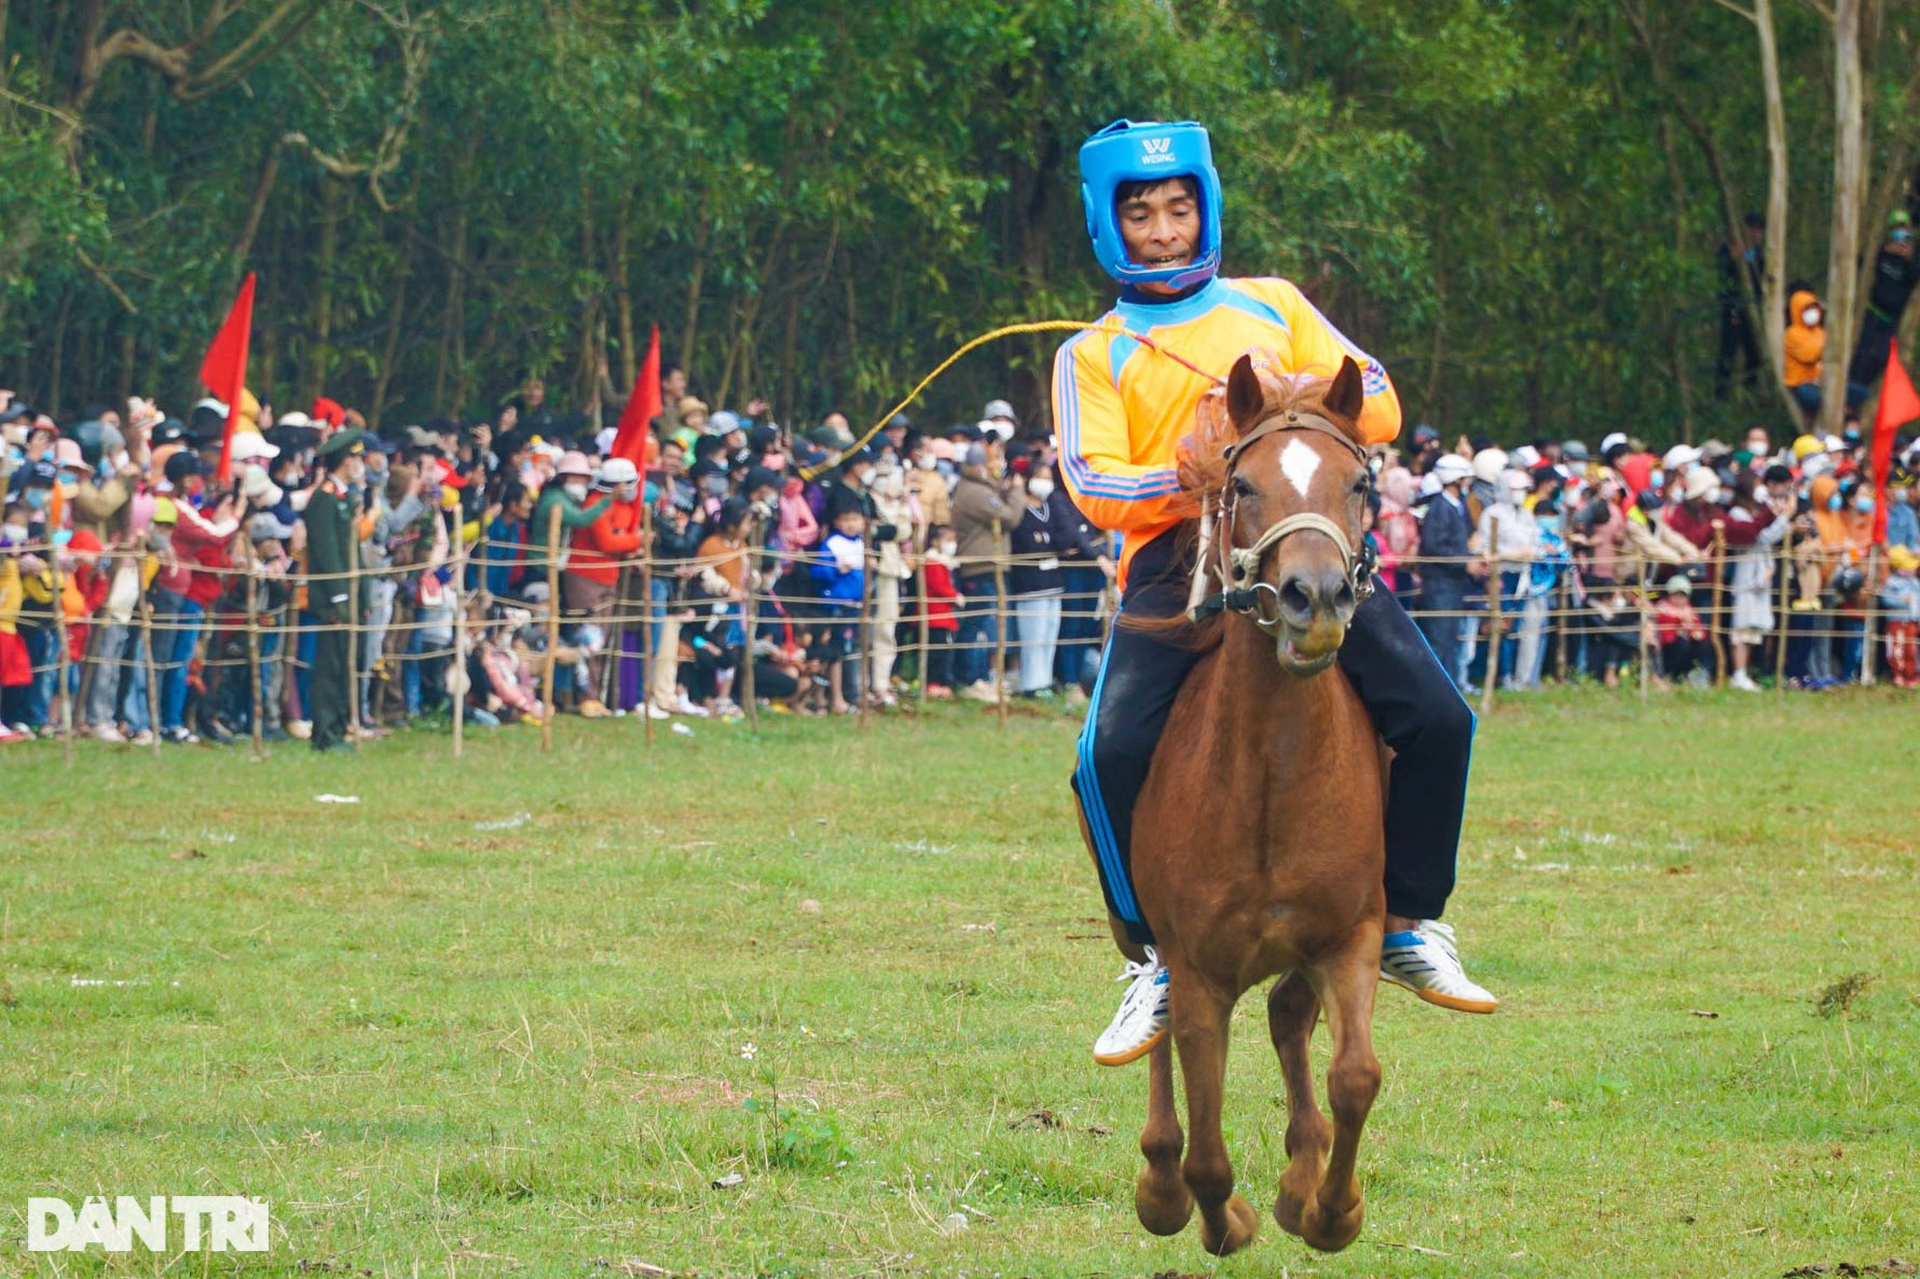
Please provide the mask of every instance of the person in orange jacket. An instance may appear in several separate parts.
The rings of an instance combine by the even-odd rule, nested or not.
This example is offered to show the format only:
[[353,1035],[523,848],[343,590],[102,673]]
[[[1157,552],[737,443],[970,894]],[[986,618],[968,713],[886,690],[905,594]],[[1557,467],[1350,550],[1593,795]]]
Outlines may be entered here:
[[605,717],[609,712],[596,694],[602,686],[607,650],[604,619],[610,616],[618,588],[621,565],[637,553],[640,547],[642,510],[638,495],[638,469],[629,458],[609,458],[603,463],[595,486],[604,496],[605,505],[596,518],[572,534],[571,553],[561,582],[564,607],[577,619],[582,618],[601,632],[600,643],[582,646],[591,649],[586,661],[587,685],[575,704],[578,713],[587,718]]
[[1802,288],[1794,291],[1789,299],[1787,327],[1784,336],[1784,356],[1783,379],[1790,393],[1810,418],[1818,414],[1822,402],[1821,383],[1826,336],[1824,326],[1825,308],[1811,289]]

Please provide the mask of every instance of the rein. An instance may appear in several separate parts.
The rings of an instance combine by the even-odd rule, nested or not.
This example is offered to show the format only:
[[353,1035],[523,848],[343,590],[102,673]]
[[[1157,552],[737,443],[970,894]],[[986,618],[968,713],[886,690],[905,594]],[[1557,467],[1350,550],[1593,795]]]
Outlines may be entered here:
[[[1223,508],[1227,529],[1224,543],[1230,586],[1211,595],[1206,590],[1213,572],[1209,564],[1219,492],[1203,497],[1199,545],[1187,609],[1188,621],[1198,623],[1227,610],[1249,616],[1265,630],[1276,624],[1261,606],[1262,592],[1278,598],[1277,588],[1253,578],[1265,554],[1293,533],[1311,530],[1325,535],[1334,543],[1357,600],[1364,601],[1373,593],[1375,558],[1371,544],[1363,540],[1357,552],[1343,527],[1318,512],[1299,512],[1266,527],[1250,546],[1243,548],[1233,545],[1233,528],[1237,503]],[[1323,416],[1289,411],[1264,420],[1223,452],[1228,465],[1226,481],[1230,482],[1239,462],[1251,445],[1268,436],[1290,431],[1314,431],[1334,439],[1365,465],[1365,450]]]

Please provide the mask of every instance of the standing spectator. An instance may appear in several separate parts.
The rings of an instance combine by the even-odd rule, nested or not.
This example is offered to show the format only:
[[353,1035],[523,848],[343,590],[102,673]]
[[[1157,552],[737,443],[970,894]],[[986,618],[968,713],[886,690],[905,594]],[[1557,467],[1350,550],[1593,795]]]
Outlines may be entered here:
[[[1489,590],[1497,590],[1509,610],[1521,613],[1523,631],[1530,620],[1536,627],[1545,614],[1542,609],[1535,618],[1528,618],[1532,563],[1540,554],[1539,528],[1531,510],[1524,504],[1533,486],[1525,471],[1508,470],[1500,476],[1497,499],[1482,511],[1474,538],[1474,549],[1499,570],[1497,582],[1490,577]],[[1509,686],[1516,680],[1520,633],[1510,629],[1506,636],[1489,636],[1488,644],[1500,643],[1500,669],[1506,672]]]
[[1101,625],[1100,616],[1107,587],[1116,574],[1109,535],[1093,528],[1066,490],[1056,486],[1047,501],[1062,562],[1064,589],[1059,641],[1055,662],[1055,679],[1067,687],[1070,704],[1079,705],[1097,677]]
[[[1795,505],[1791,472],[1784,466],[1768,466],[1761,483],[1748,498],[1738,498],[1726,514],[1727,544],[1735,549],[1731,573],[1732,612],[1730,621],[1731,663],[1730,686],[1743,691],[1760,691],[1749,670],[1776,623],[1773,605],[1776,548],[1784,541]],[[1740,540],[1736,546],[1734,529],[1739,529]],[[1749,539],[1747,529],[1754,529]]]
[[1377,488],[1379,509],[1375,517],[1374,533],[1379,560],[1379,573],[1387,588],[1395,594],[1404,597],[1411,593],[1414,574],[1412,568],[1402,568],[1402,564],[1419,553],[1420,525],[1412,510],[1418,483],[1414,472],[1405,467],[1394,465],[1383,470]]
[[310,740],[314,751],[348,751],[350,655],[352,637],[348,630],[358,615],[354,586],[356,486],[364,477],[365,436],[358,429],[338,432],[319,447],[318,458],[326,476],[309,501],[304,517],[308,532],[309,607],[320,630],[316,636],[308,711],[312,726]]
[[1920,261],[1916,260],[1915,243],[1909,212],[1899,207],[1889,216],[1889,232],[1876,257],[1873,278],[1859,336],[1848,374],[1848,407],[1856,408],[1867,399],[1886,368],[1890,340],[1894,337],[1916,284],[1920,284]]
[[1826,337],[1824,327],[1825,307],[1810,289],[1802,287],[1792,292],[1789,302],[1788,324],[1784,336],[1784,383],[1810,422],[1820,411],[1822,399],[1821,384]]
[[1920,517],[1916,513],[1913,503],[1915,476],[1911,470],[1899,469],[1891,479],[1887,491],[1888,503],[1886,541],[1889,546],[1901,546],[1910,551],[1920,552]]
[[[864,539],[865,518],[856,504],[845,504],[833,518],[833,530],[823,545],[823,554],[812,564],[811,575],[820,586],[827,633],[821,656],[825,664],[833,713],[843,713],[857,709],[846,696],[848,685],[843,677],[848,661],[857,662],[859,653],[858,614],[863,598],[866,551]],[[853,682],[854,697],[858,696],[858,681]]]
[[0,522],[0,741],[12,741],[27,734],[26,707],[33,681],[33,661],[18,625],[24,601],[23,574],[38,570],[39,560],[26,550],[28,535],[27,509],[22,503],[6,506],[4,522]]
[[872,668],[869,674],[869,697],[887,708],[897,704],[891,677],[898,652],[898,628],[900,620],[902,583],[912,576],[912,568],[904,551],[920,541],[914,505],[909,498],[903,470],[890,459],[876,470],[869,493],[875,514],[875,578],[872,601]]
[[939,461],[933,440],[923,437],[917,443],[913,452],[913,468],[910,485],[914,493],[926,527],[951,525],[950,492],[946,478],[938,471]]
[[1007,499],[1011,484],[1019,483],[1016,475],[997,482],[989,473],[987,450],[979,443],[968,445],[961,467],[960,478],[952,494],[953,525],[958,547],[957,587],[968,602],[961,619],[956,675],[963,696],[989,703],[998,701],[998,690],[988,675],[995,674],[993,652],[999,637],[999,598],[993,566],[1006,555],[1008,533],[1021,514]]
[[1890,544],[1887,553],[1889,572],[1881,591],[1881,605],[1887,612],[1885,640],[1888,666],[1896,686],[1907,689],[1920,687],[1920,580],[1916,578],[1916,570],[1920,570],[1920,555],[1902,544]]
[[[185,725],[191,666],[208,611],[225,586],[221,570],[231,566],[229,547],[239,527],[231,495],[219,494],[210,516],[201,514],[195,500],[207,496],[204,465],[196,453],[184,450],[169,459],[165,473],[173,487],[174,524],[171,542],[172,556],[179,568],[187,570],[184,582],[174,576],[164,594],[173,629],[166,639],[167,671],[163,674],[161,736],[177,744],[191,744],[199,739]],[[230,739],[208,714],[201,722],[217,743]]]
[[1420,532],[1420,626],[1440,663],[1464,693],[1468,689],[1460,660],[1460,641],[1463,628],[1474,623],[1465,613],[1469,576],[1467,564],[1471,526],[1462,489],[1474,474],[1468,462],[1456,454],[1444,454],[1436,460],[1432,473],[1441,487],[1427,504]]
[[1015,558],[1008,574],[1008,585],[1017,625],[1019,648],[1018,694],[1023,697],[1051,697],[1055,649],[1059,632],[1064,581],[1053,521],[1049,518],[1049,501],[1055,490],[1050,468],[1038,464],[1025,481],[1025,504],[1010,537],[1010,554]]
[[1720,325],[1719,348],[1715,370],[1715,397],[1726,400],[1736,363],[1745,364],[1740,376],[1743,387],[1755,387],[1762,362],[1760,347],[1749,320],[1748,299],[1758,300],[1762,294],[1762,246],[1766,224],[1760,214],[1750,212],[1745,216],[1741,243],[1718,245],[1716,256],[1721,278],[1719,298]]
[[605,460],[595,487],[608,498],[596,520],[573,532],[572,551],[561,580],[563,602],[568,613],[600,631],[600,643],[581,645],[591,651],[587,661],[587,687],[576,703],[577,713],[586,718],[601,718],[610,713],[597,693],[604,687],[607,621],[613,610],[622,563],[639,551],[641,536],[637,467],[630,459],[618,457]]
[[925,564],[928,652],[926,656],[925,689],[928,698],[945,701],[952,697],[953,673],[953,642],[959,628],[954,606],[960,599],[954,583],[953,568],[957,554],[957,543],[950,528],[938,525],[931,531]]

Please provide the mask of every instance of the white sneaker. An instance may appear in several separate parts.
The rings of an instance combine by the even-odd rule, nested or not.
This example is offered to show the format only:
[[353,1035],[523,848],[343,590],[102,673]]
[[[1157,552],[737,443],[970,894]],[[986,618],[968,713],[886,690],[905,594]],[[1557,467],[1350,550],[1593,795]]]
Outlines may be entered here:
[[285,730],[294,740],[310,740],[312,729],[312,721],[296,720],[285,724]]
[[1728,680],[1728,686],[1742,691],[1755,692],[1762,691],[1746,671],[1735,671]]
[[995,684],[985,680],[979,680],[959,691],[961,696],[988,704],[997,704],[1000,700]]
[[648,718],[657,721],[670,719],[672,714],[669,710],[649,702],[646,706],[646,714]]
[[151,746],[156,738],[151,728],[140,731],[127,740],[130,745],[141,747]]
[[1130,962],[1117,980],[1130,983],[1114,1019],[1096,1042],[1093,1057],[1096,1063],[1105,1066],[1125,1065],[1151,1052],[1167,1032],[1170,976],[1153,947],[1146,947],[1146,963]]
[[1410,990],[1429,1003],[1457,1011],[1491,1014],[1499,1007],[1497,998],[1467,977],[1458,956],[1454,932],[1448,923],[1422,920],[1414,930],[1387,934],[1382,943],[1381,978]]
[[677,699],[672,713],[684,716],[703,718],[709,717],[709,713],[705,707],[695,704],[682,693]]
[[112,744],[126,744],[127,738],[114,724],[101,724],[94,727],[92,731],[92,736],[99,741]]

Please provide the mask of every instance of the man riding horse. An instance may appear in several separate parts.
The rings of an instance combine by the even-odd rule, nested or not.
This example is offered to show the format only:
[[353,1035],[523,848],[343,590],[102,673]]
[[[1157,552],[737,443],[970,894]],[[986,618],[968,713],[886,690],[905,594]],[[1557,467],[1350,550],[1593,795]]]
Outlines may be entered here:
[[[1400,404],[1383,367],[1346,339],[1290,282],[1277,278],[1221,279],[1221,195],[1207,131],[1198,124],[1118,121],[1092,136],[1080,150],[1083,202],[1096,258],[1123,290],[1109,318],[1153,344],[1108,328],[1085,331],[1061,345],[1054,364],[1053,397],[1062,475],[1077,506],[1093,524],[1126,534],[1120,569],[1123,618],[1165,618],[1184,610],[1192,567],[1191,552],[1177,545],[1180,444],[1207,393],[1238,357],[1255,348],[1286,373],[1331,378],[1348,356],[1360,366],[1365,396],[1358,425],[1369,443],[1389,443],[1400,430]],[[1491,1014],[1498,1000],[1465,975],[1450,926],[1437,922],[1453,887],[1474,718],[1392,591],[1376,590],[1356,609],[1338,660],[1393,757],[1385,811],[1386,930],[1380,975],[1438,1006]],[[1129,841],[1135,805],[1177,693],[1201,654],[1158,631],[1123,622],[1112,629],[1082,734],[1073,779],[1117,941],[1129,959],[1121,1008],[1094,1048],[1096,1063],[1119,1066],[1148,1054],[1167,1032],[1169,984],[1133,890]],[[1287,476],[1304,496],[1311,474]]]

